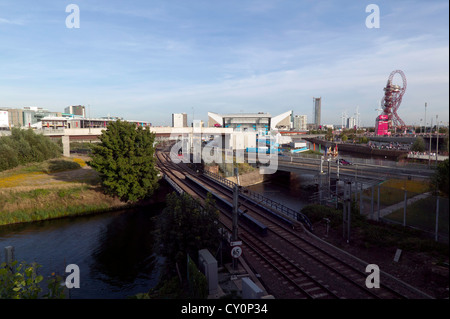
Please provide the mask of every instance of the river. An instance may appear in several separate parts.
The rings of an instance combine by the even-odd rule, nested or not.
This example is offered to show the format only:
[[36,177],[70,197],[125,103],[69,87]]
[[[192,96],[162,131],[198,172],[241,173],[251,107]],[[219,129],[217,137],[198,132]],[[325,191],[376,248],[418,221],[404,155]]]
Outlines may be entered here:
[[308,197],[312,194],[302,189],[306,186],[315,184],[315,179],[313,175],[305,174],[300,174],[290,173],[292,174],[287,174],[279,178],[270,179],[269,181],[247,187],[251,190],[259,193],[294,210],[299,211],[305,206],[308,205]]
[[163,260],[154,253],[154,244],[153,231],[155,227],[155,216],[161,212],[164,207],[161,203],[143,208],[137,208],[100,214],[66,218],[0,227],[0,251],[1,261],[4,261],[4,246],[15,246],[15,259],[19,261],[36,262],[43,266],[37,271],[45,278],[54,272],[60,275],[65,275],[65,265],[76,264],[80,270],[80,288],[73,288],[69,290],[71,299],[121,299],[140,293],[146,292],[157,284],[159,275],[159,266]]

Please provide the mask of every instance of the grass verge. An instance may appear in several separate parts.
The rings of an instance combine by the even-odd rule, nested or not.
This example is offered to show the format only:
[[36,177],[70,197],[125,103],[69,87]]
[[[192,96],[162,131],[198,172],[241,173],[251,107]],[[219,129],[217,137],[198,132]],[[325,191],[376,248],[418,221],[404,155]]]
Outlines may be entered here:
[[96,172],[90,169],[79,169],[87,164],[80,158],[57,158],[38,163],[32,163],[6,171],[0,172],[0,225],[37,221],[48,219],[79,215],[110,210],[117,208],[125,207],[126,204],[115,198],[106,195],[102,192]]
[[[432,196],[417,201],[407,206],[406,215],[406,224],[415,227],[429,231],[435,231],[436,219],[436,197]],[[448,199],[440,198],[439,209],[438,229],[439,233],[448,236],[449,234],[449,210]],[[399,209],[384,217],[384,218],[403,223],[404,209]]]
[[[405,180],[391,179],[384,182],[380,185],[380,205],[384,206],[388,206],[396,204],[404,200],[404,193],[406,188],[408,199],[418,195],[429,191],[429,184],[428,182],[412,180]],[[364,196],[369,197],[373,196],[370,188],[363,191]],[[378,193],[377,187],[374,187],[374,200],[377,200]],[[367,198],[366,201],[370,201]]]
[[0,225],[4,225],[11,224],[36,221],[48,219],[79,215],[109,210],[111,208],[124,206],[124,204],[118,200],[103,194],[97,187],[85,186],[74,186],[76,187],[35,189],[30,191],[14,191],[16,190],[2,191],[0,194]]

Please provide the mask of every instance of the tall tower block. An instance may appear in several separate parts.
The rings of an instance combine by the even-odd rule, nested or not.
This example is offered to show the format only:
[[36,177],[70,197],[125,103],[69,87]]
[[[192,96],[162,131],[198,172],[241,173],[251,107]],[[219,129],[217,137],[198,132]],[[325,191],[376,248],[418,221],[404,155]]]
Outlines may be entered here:
[[317,98],[313,97],[314,113],[314,123],[316,128],[319,128],[321,124],[321,97]]

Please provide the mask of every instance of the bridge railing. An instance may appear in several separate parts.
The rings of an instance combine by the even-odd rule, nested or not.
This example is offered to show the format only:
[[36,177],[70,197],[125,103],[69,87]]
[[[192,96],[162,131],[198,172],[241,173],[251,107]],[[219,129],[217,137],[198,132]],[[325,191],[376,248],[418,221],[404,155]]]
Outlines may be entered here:
[[[280,203],[268,198],[264,196],[259,193],[252,191],[244,187],[241,187],[242,191],[240,195],[245,198],[249,198],[259,204],[269,208],[276,213],[279,213],[283,215],[294,219],[301,222],[306,225],[309,230],[312,230],[312,225],[310,221],[307,216],[288,207]],[[233,189],[236,183],[216,174],[206,171],[204,171],[203,174],[217,182],[218,182],[231,189]]]
[[[371,165],[384,166],[398,168],[413,168],[426,169],[427,164],[417,163],[412,163],[401,161],[400,162],[378,158],[366,158],[356,157],[351,155],[347,155],[341,156],[340,154],[339,158],[344,158],[355,165]],[[306,161],[310,162],[314,161],[316,162],[320,162],[321,155],[283,152],[283,156],[279,157],[279,161],[290,162],[299,162]],[[332,162],[335,163],[337,158],[332,158]],[[434,160],[436,156],[431,156],[431,159]],[[440,156],[439,159],[443,159],[445,158]],[[428,159],[428,154],[425,158]]]

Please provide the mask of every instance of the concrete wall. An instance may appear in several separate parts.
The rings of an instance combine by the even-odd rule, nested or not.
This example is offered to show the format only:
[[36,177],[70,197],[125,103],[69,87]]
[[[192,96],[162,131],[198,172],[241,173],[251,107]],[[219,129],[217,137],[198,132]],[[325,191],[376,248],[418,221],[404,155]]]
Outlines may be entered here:
[[[248,186],[258,184],[264,181],[264,175],[260,174],[259,169],[256,170],[242,175],[239,175],[239,179],[240,185],[245,187]],[[227,179],[233,182],[237,183],[236,177],[232,176],[234,177],[228,177]]]

